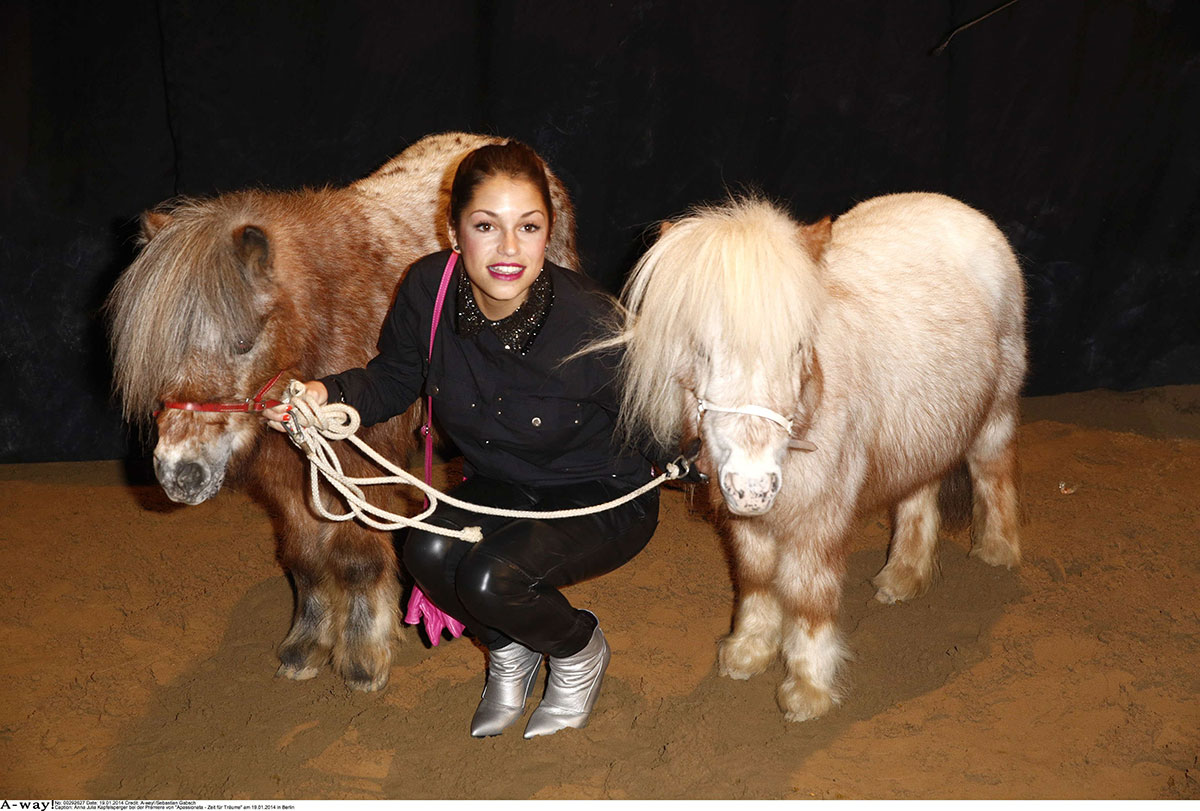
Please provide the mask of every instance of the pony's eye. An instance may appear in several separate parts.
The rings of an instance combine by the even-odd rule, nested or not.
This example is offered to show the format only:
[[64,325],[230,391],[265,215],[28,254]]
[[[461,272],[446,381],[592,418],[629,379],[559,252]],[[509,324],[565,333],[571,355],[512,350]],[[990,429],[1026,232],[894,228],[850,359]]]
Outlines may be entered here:
[[243,355],[250,351],[254,344],[253,340],[243,338],[236,341],[233,346],[233,353],[236,355]]

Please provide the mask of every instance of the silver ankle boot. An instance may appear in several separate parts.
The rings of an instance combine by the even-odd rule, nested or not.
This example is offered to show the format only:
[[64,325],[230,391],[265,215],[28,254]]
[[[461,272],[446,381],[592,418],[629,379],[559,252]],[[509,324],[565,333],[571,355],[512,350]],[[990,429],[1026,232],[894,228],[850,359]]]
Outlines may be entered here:
[[567,657],[549,657],[549,680],[543,699],[531,716],[524,733],[525,738],[552,734],[564,728],[583,728],[587,724],[590,713],[599,694],[602,679],[611,657],[610,649],[598,625],[587,645],[577,653]]
[[471,722],[470,734],[475,737],[496,736],[522,716],[528,695],[532,692],[540,669],[543,654],[530,650],[515,641],[505,647],[488,652],[488,667],[487,680],[480,703]]

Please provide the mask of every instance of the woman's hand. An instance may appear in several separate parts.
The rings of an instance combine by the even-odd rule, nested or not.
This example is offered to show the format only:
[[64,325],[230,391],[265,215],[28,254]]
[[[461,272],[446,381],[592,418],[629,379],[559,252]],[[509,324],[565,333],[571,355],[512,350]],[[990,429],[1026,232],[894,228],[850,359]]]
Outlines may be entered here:
[[[291,406],[284,404],[263,410],[262,415],[269,427],[281,432],[286,432],[285,423],[291,419],[290,414]],[[305,385],[305,396],[318,406],[325,405],[328,400],[328,391],[325,385],[318,381],[307,381]]]

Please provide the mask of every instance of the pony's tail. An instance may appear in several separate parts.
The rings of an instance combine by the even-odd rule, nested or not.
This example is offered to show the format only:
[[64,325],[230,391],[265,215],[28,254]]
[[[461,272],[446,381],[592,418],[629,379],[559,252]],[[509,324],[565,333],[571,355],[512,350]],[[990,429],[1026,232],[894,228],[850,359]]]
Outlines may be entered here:
[[953,531],[965,530],[972,523],[973,507],[973,486],[966,460],[961,461],[945,475],[941,482],[938,495],[938,503],[942,524],[945,529]]

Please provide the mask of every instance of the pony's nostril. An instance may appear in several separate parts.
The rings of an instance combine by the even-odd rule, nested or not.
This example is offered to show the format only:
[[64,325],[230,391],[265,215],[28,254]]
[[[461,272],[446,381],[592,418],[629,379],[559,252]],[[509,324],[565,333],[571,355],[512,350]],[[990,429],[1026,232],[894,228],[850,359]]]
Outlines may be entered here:
[[773,494],[777,493],[780,489],[781,483],[779,474],[772,472],[770,475],[770,492]]
[[196,463],[188,462],[180,465],[176,475],[176,484],[182,489],[187,491],[198,489],[205,482],[207,477],[204,468]]

